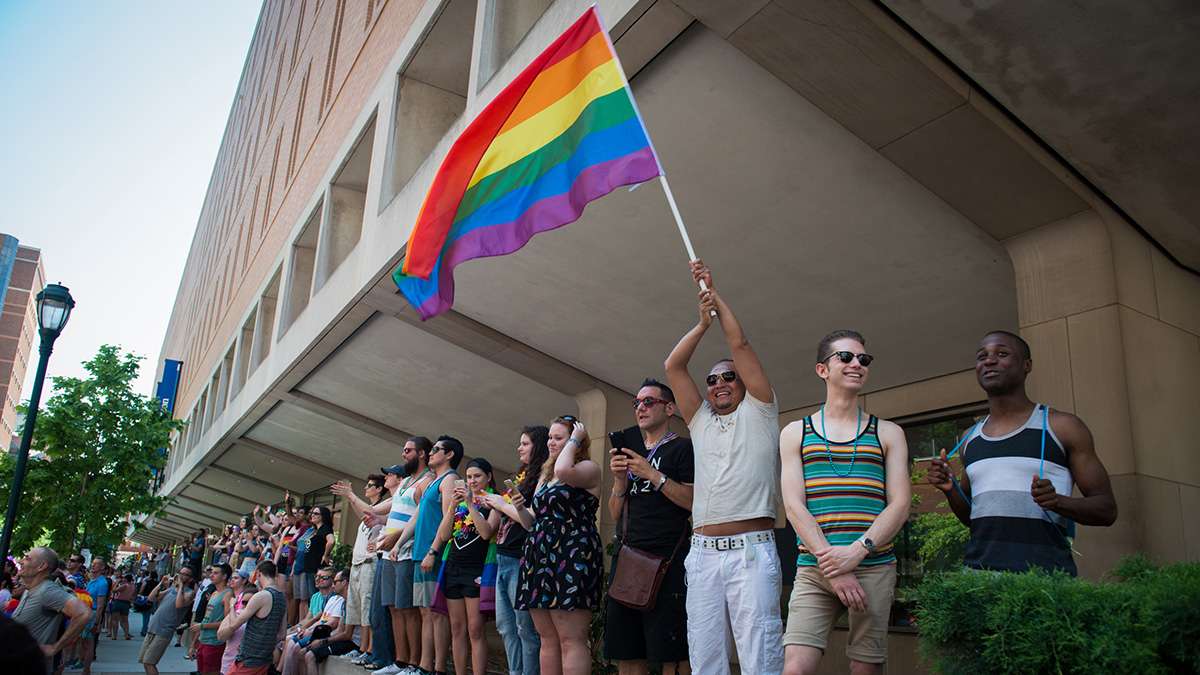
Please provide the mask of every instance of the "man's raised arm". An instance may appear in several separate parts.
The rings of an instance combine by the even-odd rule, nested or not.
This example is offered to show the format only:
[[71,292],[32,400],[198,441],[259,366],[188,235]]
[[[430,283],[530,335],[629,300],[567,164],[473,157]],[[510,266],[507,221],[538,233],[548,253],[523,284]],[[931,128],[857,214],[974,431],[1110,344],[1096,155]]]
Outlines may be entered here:
[[691,262],[693,277],[698,283],[703,280],[708,287],[708,291],[701,291],[702,308],[706,303],[706,298],[716,310],[718,318],[734,363],[734,368],[749,394],[761,402],[772,403],[774,394],[759,358],[747,338],[743,329],[729,306],[717,292],[713,285],[711,271],[700,259]]
[[710,311],[713,307],[706,300],[705,292],[700,293],[699,322],[684,334],[668,356],[664,364],[664,369],[668,385],[674,392],[677,405],[685,423],[689,423],[699,409],[703,400],[699,390],[688,371],[688,365],[698,345],[712,323]]

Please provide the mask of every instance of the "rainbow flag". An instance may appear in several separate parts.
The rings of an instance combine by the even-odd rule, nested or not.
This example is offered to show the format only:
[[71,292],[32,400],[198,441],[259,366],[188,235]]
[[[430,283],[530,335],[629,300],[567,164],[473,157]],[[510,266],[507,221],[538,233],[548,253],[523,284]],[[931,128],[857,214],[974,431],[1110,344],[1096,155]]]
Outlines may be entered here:
[[509,84],[464,130],[444,159],[424,201],[406,249],[404,264],[392,274],[395,283],[424,321],[451,308],[454,296],[453,269],[469,259],[510,254],[523,247],[534,235],[576,221],[588,203],[621,186],[643,182],[661,174],[660,166],[608,37],[592,7]]

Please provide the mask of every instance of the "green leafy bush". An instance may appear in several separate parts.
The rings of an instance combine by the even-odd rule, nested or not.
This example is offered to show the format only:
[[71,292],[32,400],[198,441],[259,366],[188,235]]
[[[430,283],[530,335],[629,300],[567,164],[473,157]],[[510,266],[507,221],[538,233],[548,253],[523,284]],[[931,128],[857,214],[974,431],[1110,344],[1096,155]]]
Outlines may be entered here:
[[969,538],[969,529],[961,523],[953,513],[930,512],[919,515],[913,522],[914,536],[917,541],[917,554],[926,573],[956,568],[962,564],[966,545]]
[[921,655],[941,673],[1159,673],[1200,672],[1200,564],[1180,564],[1159,568],[1137,560],[1122,563],[1116,581],[1097,583],[1058,574],[1035,572],[1019,574],[959,571],[927,576],[918,592],[917,624],[921,634]]
[[336,569],[342,569],[349,570],[353,553],[352,546],[343,542],[336,542],[332,550],[330,556],[331,565]]

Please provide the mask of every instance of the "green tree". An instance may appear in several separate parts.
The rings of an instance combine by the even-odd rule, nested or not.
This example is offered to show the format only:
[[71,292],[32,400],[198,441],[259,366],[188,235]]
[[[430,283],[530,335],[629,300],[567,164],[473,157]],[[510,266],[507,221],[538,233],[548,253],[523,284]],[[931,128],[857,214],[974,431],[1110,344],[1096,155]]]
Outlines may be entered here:
[[[85,378],[54,377],[52,395],[44,402],[37,419],[20,507],[12,540],[12,551],[18,555],[34,543],[45,543],[62,553],[87,547],[96,552],[109,550],[125,539],[129,514],[155,514],[165,507],[167,502],[152,491],[153,472],[164,467],[165,459],[158,450],[168,445],[170,434],[184,425],[182,421],[172,419],[154,398],[135,393],[131,387],[143,358],[105,344],[84,366],[88,374]],[[6,503],[11,488],[15,459],[6,452],[0,459],[0,503]]]

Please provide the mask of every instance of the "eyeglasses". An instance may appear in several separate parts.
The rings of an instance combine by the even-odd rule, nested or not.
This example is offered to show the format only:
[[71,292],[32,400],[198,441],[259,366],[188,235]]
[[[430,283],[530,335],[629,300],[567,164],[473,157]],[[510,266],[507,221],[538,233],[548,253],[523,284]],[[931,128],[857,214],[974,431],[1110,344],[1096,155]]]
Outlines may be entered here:
[[736,371],[728,370],[717,374],[711,374],[706,377],[706,382],[708,386],[715,386],[720,379],[727,383],[733,383],[737,378]]
[[317,575],[316,578],[318,580],[329,580],[333,579],[333,577],[326,575]]
[[380,489],[382,488],[382,486],[378,484],[374,483],[367,483],[367,487],[371,488]]
[[70,557],[69,562],[78,563],[82,563],[84,559],[80,558],[71,558]]
[[849,351],[836,351],[821,359],[822,363],[830,359],[835,357],[845,364],[849,364],[853,359],[857,358],[859,363],[862,367],[869,367],[875,357],[866,353],[856,354]]
[[309,515],[321,515],[321,512],[318,510],[312,510]]
[[646,408],[650,408],[661,403],[665,404],[669,402],[663,399],[652,397],[646,397],[644,398],[637,398],[633,399],[632,404],[633,408],[637,409],[640,406],[645,406]]

